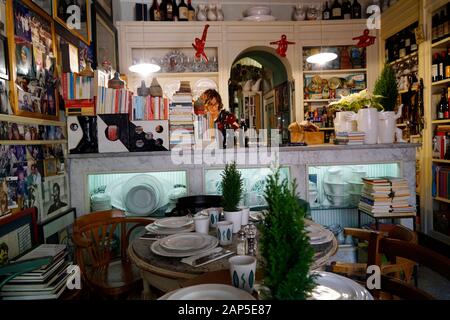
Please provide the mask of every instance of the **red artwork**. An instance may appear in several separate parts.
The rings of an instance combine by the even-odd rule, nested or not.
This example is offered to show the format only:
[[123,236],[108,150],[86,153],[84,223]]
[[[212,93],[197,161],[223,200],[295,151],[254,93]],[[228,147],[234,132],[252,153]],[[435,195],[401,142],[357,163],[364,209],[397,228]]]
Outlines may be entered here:
[[353,40],[359,40],[359,42],[355,45],[360,48],[365,48],[374,44],[376,37],[374,36],[370,36],[369,33],[370,31],[367,29],[365,29],[363,33],[363,35],[353,38]]
[[295,44],[295,42],[292,42],[288,41],[286,35],[283,34],[280,40],[272,42],[270,42],[271,45],[278,44],[278,49],[277,47],[276,51],[281,57],[286,57],[286,53],[289,44]]
[[208,59],[204,51],[206,42],[207,32],[209,25],[205,25],[201,39],[197,38],[195,38],[195,44],[192,44],[192,45],[196,51],[195,56],[197,60],[202,58],[201,57],[203,56],[206,62],[208,62]]

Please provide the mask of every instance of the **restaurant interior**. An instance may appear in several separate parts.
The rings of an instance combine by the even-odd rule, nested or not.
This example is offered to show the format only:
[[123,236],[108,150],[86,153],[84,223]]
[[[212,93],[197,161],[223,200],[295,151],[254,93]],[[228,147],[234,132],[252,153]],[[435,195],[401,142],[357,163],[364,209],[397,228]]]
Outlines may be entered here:
[[93,0],[0,0],[0,300],[30,301],[145,300],[450,300],[450,1],[444,0]]

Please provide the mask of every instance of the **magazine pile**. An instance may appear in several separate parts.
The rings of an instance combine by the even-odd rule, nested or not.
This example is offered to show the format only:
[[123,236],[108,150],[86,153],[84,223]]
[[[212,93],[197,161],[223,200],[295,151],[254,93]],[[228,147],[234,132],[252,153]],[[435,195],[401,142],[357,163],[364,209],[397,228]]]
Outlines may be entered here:
[[66,288],[67,279],[71,274],[72,262],[67,260],[68,254],[66,244],[42,244],[14,261],[19,262],[39,258],[52,256],[53,258],[51,263],[33,271],[20,274],[10,280],[1,288],[0,295],[0,300],[34,300],[55,299],[59,298]]

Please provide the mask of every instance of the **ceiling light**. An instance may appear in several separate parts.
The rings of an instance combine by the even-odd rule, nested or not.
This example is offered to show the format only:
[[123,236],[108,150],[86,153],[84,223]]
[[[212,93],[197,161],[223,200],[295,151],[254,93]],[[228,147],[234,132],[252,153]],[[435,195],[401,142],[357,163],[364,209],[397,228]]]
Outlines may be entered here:
[[144,62],[140,63],[136,63],[132,65],[129,67],[129,71],[143,75],[147,75],[151,73],[154,73],[160,71],[161,67],[159,65],[151,63],[147,63]]
[[320,52],[322,53],[315,54],[311,56],[308,57],[306,61],[309,63],[319,64],[322,65],[326,63],[336,59],[337,58],[337,54],[336,53],[326,52]]

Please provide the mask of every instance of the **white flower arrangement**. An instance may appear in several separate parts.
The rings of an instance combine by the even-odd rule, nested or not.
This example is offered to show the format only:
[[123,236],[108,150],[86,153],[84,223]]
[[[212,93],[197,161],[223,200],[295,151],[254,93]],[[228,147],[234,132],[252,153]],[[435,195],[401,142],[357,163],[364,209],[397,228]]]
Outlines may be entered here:
[[365,89],[357,93],[351,94],[347,96],[341,96],[340,100],[330,103],[329,106],[333,108],[337,111],[352,111],[357,112],[359,109],[372,107],[378,109],[376,110],[381,111],[385,108],[381,105],[379,101],[383,96],[371,94],[367,89]]

